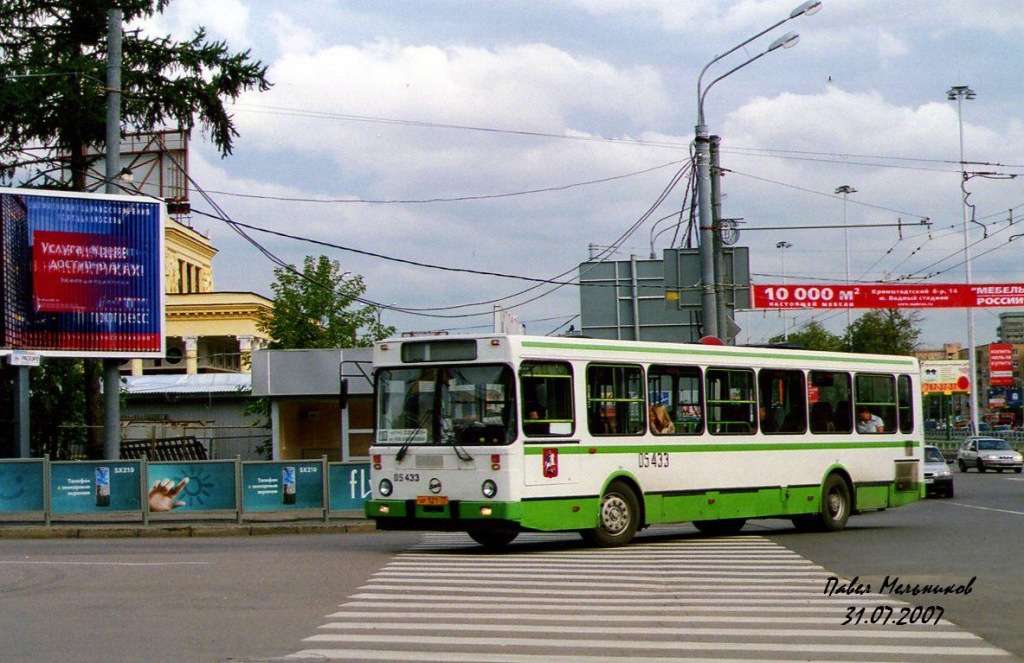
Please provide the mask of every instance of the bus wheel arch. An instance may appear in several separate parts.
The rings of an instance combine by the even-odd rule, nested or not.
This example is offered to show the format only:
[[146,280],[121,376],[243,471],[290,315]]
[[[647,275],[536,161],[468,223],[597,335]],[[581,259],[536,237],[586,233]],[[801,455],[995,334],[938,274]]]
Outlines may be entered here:
[[855,493],[852,482],[848,474],[843,469],[833,469],[826,476],[821,486],[819,509],[817,513],[794,516],[792,520],[795,527],[801,531],[835,532],[845,529],[848,519],[855,511]]
[[643,503],[639,489],[634,481],[624,476],[617,476],[608,483],[599,500],[596,527],[580,532],[581,537],[589,543],[602,547],[613,547],[627,544],[641,527],[645,521]]

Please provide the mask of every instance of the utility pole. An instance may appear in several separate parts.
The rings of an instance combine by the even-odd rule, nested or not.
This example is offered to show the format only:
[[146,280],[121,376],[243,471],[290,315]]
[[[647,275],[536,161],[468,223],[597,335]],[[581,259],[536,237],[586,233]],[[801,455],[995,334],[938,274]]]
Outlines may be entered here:
[[[120,175],[120,121],[122,42],[122,10],[113,9],[108,12],[107,114],[106,119],[105,172],[106,183],[105,188],[106,193],[118,193],[117,179]],[[103,391],[104,413],[103,458],[116,461],[120,455],[120,360],[108,358],[103,360]]]
[[725,290],[725,282],[724,255],[721,224],[721,171],[719,158],[721,137],[717,136],[710,136],[709,142],[710,152],[710,185],[712,204],[712,219],[713,233],[712,238],[716,323],[719,338],[727,343],[728,329]]

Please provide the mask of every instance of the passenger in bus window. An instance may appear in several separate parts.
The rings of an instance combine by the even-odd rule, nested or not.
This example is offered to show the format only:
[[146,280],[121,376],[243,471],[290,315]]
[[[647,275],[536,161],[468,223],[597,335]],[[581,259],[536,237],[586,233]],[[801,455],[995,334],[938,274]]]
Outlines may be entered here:
[[759,424],[761,432],[770,433],[778,432],[778,427],[776,418],[774,416],[770,416],[767,407],[762,404],[759,408]]
[[656,434],[670,434],[675,432],[675,427],[666,407],[662,404],[657,404],[650,407],[650,419],[652,431]]
[[865,407],[861,409],[858,416],[857,431],[860,433],[882,433],[884,430],[884,421]]

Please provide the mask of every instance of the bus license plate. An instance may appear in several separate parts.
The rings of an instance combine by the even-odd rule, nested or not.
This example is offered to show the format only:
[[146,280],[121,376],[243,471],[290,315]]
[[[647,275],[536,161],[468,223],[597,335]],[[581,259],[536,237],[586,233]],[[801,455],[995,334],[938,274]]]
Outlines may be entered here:
[[417,505],[424,506],[447,506],[449,501],[447,496],[439,495],[430,495],[428,496],[417,496],[416,501]]

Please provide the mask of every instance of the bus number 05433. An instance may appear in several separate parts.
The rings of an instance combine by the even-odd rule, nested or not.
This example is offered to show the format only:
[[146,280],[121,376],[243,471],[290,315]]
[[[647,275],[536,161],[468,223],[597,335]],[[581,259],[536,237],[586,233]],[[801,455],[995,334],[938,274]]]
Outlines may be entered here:
[[638,454],[638,467],[643,468],[653,467],[654,468],[669,468],[670,460],[669,454],[665,452],[642,452]]

